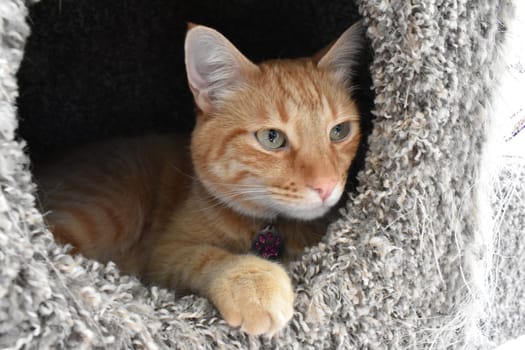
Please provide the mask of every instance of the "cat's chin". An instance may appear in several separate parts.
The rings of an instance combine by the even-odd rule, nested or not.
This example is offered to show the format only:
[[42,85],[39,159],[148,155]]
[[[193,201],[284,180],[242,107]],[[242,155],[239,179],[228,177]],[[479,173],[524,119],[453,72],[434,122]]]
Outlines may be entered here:
[[229,208],[240,215],[257,219],[262,220],[272,221],[278,217],[284,217],[290,219],[305,221],[309,221],[317,219],[327,214],[330,210],[338,201],[342,193],[342,189],[337,187],[326,201],[322,202],[316,193],[312,192],[309,196],[304,198],[304,201],[291,203],[267,196],[260,196],[257,200],[253,200],[246,198],[237,198],[234,200],[225,196],[218,192],[214,192],[211,185],[207,190],[225,206]]
[[298,203],[290,203],[277,201],[271,206],[280,213],[278,215],[286,218],[305,221],[309,221],[321,218],[327,214],[337,203],[341,197],[342,193],[342,186],[337,186],[330,196],[324,201],[320,201],[317,194],[312,192],[309,196],[305,196],[304,202]]
[[244,216],[248,216],[262,220],[267,220],[271,221],[278,217],[283,217],[296,220],[307,221],[317,219],[327,214],[333,206],[327,204],[316,206],[302,206],[292,205],[285,203],[273,203],[265,205],[253,205],[249,206],[239,203],[231,203],[230,201],[229,205],[231,209]]
[[320,218],[328,213],[332,206],[326,205],[311,207],[302,207],[281,203],[274,203],[268,206],[264,205],[247,205],[243,203],[230,202],[226,204],[229,208],[243,216],[257,218],[255,219],[272,221],[279,217],[304,221],[308,221]]
[[294,219],[304,221],[308,221],[317,219],[327,214],[331,208],[330,206],[323,206],[318,208],[308,209],[299,209],[283,210],[279,215],[290,219]]
[[240,206],[231,205],[231,202],[229,207],[236,212],[244,216],[251,217],[261,220],[265,220],[272,221],[279,217],[283,217],[289,219],[304,221],[309,221],[317,219],[327,214],[332,207],[325,207],[325,206],[313,209],[301,209],[279,210],[264,208],[259,209],[261,210],[247,210],[246,207]]

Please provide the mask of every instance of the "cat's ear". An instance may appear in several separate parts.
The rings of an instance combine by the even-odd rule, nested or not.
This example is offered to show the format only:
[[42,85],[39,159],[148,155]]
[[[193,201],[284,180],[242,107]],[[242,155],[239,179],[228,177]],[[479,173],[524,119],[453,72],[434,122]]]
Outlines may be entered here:
[[256,72],[260,69],[249,60],[229,41],[220,33],[210,28],[204,26],[189,24],[185,42],[185,60],[188,82],[196,103],[201,110],[206,113],[212,112],[219,102],[226,96],[240,87],[251,73]]
[[323,50],[314,57],[319,68],[331,70],[335,75],[336,79],[346,84],[351,78],[353,73],[353,69],[358,63],[366,44],[365,29],[361,20],[354,24],[344,32],[341,35],[333,44]]

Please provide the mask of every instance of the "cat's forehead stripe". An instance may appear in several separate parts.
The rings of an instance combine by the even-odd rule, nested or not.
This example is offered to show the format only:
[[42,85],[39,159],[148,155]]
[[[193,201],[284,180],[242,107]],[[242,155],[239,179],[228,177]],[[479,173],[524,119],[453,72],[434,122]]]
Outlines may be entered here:
[[328,109],[329,114],[332,118],[333,120],[337,118],[338,114],[338,112],[334,102],[332,99],[324,95],[322,97],[322,102],[324,106]]
[[[305,65],[291,64],[287,61],[272,61],[272,62],[262,65],[262,72],[269,78],[268,81],[275,82],[277,86],[285,90],[289,93],[291,92],[294,96],[298,86],[302,87],[303,92],[306,86],[310,87],[314,81],[311,81],[313,70]],[[308,80],[308,84],[305,85],[306,80]]]
[[276,65],[267,71],[271,83],[273,77],[273,84],[269,85],[273,92],[274,96],[275,110],[282,122],[286,124],[289,120],[290,116],[299,115],[303,117],[309,116],[314,117],[322,113],[326,113],[333,114],[329,117],[335,118],[334,114],[336,109],[331,101],[325,101],[327,97],[320,82],[321,78],[306,67],[300,67],[301,69],[290,70],[285,66]]
[[277,112],[283,123],[287,123],[289,120],[289,115],[287,111],[286,106],[283,100],[278,100],[276,104]]
[[310,77],[311,83],[312,88],[314,89],[315,95],[317,98],[318,99],[322,99],[323,96],[324,98],[324,95],[321,90],[318,81],[314,77]]

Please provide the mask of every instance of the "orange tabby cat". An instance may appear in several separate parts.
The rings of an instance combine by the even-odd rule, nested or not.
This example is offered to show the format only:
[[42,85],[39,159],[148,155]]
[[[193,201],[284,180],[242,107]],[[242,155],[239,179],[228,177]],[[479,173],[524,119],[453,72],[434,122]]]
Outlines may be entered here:
[[178,135],[151,136],[111,140],[84,146],[52,158],[36,171],[47,222],[59,241],[70,243],[75,251],[102,262],[115,261],[123,271],[136,274],[151,282],[173,288],[180,293],[195,292],[208,297],[230,325],[239,327],[250,334],[273,333],[283,327],[292,316],[294,296],[290,279],[281,264],[250,254],[254,236],[271,222],[284,237],[284,259],[299,254],[304,246],[319,241],[325,227],[317,228],[319,220],[342,196],[349,167],[360,143],[359,117],[356,103],[349,96],[348,78],[362,44],[363,32],[361,24],[357,23],[349,29],[324,53],[312,58],[268,61],[257,65],[248,60],[221,34],[207,27],[191,25],[186,37],[185,54],[188,81],[197,107],[197,122],[191,138]]

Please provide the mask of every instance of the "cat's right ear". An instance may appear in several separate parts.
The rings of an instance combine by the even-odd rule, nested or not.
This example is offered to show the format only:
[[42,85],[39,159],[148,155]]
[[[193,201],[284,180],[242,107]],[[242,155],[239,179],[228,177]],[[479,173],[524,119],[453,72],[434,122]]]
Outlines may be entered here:
[[229,41],[220,33],[210,28],[199,25],[189,24],[185,42],[185,59],[187,78],[197,106],[205,113],[210,113],[216,108],[218,103],[229,94],[239,88],[250,74],[260,69],[249,60]]
[[348,85],[354,72],[353,70],[358,63],[361,56],[365,49],[366,41],[365,35],[366,31],[362,19],[354,24],[344,32],[340,36],[334,43],[313,57],[319,68],[326,69],[333,72],[336,79],[345,84]]

